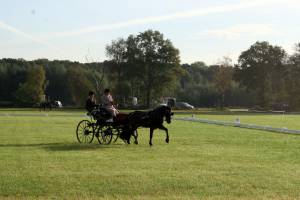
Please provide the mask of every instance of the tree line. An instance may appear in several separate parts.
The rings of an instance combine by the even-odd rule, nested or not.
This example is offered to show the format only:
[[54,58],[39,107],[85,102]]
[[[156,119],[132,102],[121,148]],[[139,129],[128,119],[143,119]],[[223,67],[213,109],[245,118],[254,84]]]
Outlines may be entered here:
[[40,59],[32,61],[27,61],[23,59],[16,59],[4,58],[0,60],[0,106],[37,106],[41,101],[50,100],[60,100],[64,105],[80,107],[84,105],[88,90],[93,90],[99,98],[105,88],[110,88],[119,105],[125,107],[130,104],[132,97],[137,97],[140,106],[149,107],[162,103],[162,97],[174,97],[179,101],[185,101],[197,107],[246,107],[258,109],[272,109],[283,105],[291,110],[300,110],[300,51],[300,43],[296,45],[294,55],[288,55],[283,48],[264,41],[255,43],[240,54],[237,64],[233,65],[230,58],[223,58],[219,63],[209,66],[200,61],[189,64],[180,64],[180,56],[179,51],[170,40],[165,38],[163,34],[157,31],[149,30],[136,35],[130,35],[126,38],[118,38],[106,46],[106,52],[109,59],[103,62],[82,63],[65,60],[54,60]]

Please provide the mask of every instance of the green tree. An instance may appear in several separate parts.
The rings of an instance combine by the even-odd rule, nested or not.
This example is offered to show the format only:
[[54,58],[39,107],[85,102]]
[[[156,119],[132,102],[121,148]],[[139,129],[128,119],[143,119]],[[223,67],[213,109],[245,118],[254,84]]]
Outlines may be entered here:
[[178,101],[185,101],[190,103],[195,106],[201,106],[210,107],[216,104],[217,95],[215,88],[213,84],[212,77],[214,73],[213,67],[208,67],[203,61],[198,61],[191,64],[183,64],[182,67],[185,73],[181,76],[180,83],[180,87],[177,93],[177,97]]
[[131,35],[126,39],[119,39],[113,42],[109,45],[106,48],[107,55],[116,63],[118,75],[117,79],[123,77],[121,81],[128,81],[132,86],[139,85],[140,91],[144,91],[144,98],[146,102],[146,106],[149,108],[152,100],[160,96],[173,90],[178,84],[176,81],[178,76],[182,71],[180,66],[179,51],[175,48],[170,40],[164,38],[163,34],[157,31],[148,30],[135,36]]
[[214,76],[214,84],[217,91],[220,95],[220,104],[222,110],[224,108],[225,98],[226,93],[231,90],[232,86],[233,69],[229,66],[228,66],[223,65],[219,66]]
[[297,44],[296,45],[295,52],[291,57],[290,55],[289,62],[287,71],[287,75],[288,77],[286,78],[287,82],[287,86],[286,90],[291,98],[289,98],[289,107],[295,110],[300,110],[300,86],[299,88],[300,82],[300,78],[299,80],[300,74],[300,43],[299,43]]
[[214,85],[220,97],[219,104],[221,109],[223,109],[225,104],[225,99],[226,93],[230,92],[232,88],[233,84],[233,76],[232,59],[228,57],[225,56],[219,63],[219,66],[217,66],[215,71],[213,79]]
[[70,102],[68,87],[67,82],[65,81],[67,74],[67,70],[63,63],[51,62],[53,63],[48,63],[45,68],[47,81],[48,83],[45,92],[46,96],[51,100],[58,100],[63,101],[63,104],[67,103],[71,103]]
[[39,103],[43,100],[44,94],[44,89],[46,77],[45,76],[45,71],[43,67],[41,66],[35,66],[33,67],[32,67],[28,70],[25,83],[21,84],[20,85],[15,95],[17,103],[21,105],[27,106],[31,106],[35,105]]
[[[155,98],[161,95],[168,90],[171,91],[177,85],[176,81],[178,76],[182,71],[180,65],[179,50],[175,48],[170,40],[164,38],[163,34],[157,31],[148,30],[139,34],[132,40],[130,44],[135,46],[130,49],[128,53],[131,57],[130,60],[135,60],[139,68],[140,74],[138,78],[142,81],[145,94],[146,106],[150,108],[151,99]],[[131,49],[134,52],[130,52]]]
[[274,103],[278,102],[282,96],[277,94],[284,93],[285,89],[284,84],[281,80],[283,79],[284,71],[284,66],[286,59],[286,53],[281,47],[277,46],[273,46],[266,42],[256,42],[247,50],[241,53],[238,60],[238,64],[236,67],[236,74],[235,78],[241,83],[247,87],[247,89],[256,91],[259,105],[266,108]]
[[111,75],[115,75],[116,76],[112,76],[111,80],[115,80],[116,81],[115,86],[116,84],[116,90],[115,92],[119,95],[117,96],[121,96],[123,84],[122,80],[124,80],[125,67],[127,46],[126,40],[122,38],[118,38],[120,39],[114,40],[110,43],[112,44],[106,46],[106,54],[111,60],[110,67]]
[[95,90],[94,86],[91,81],[87,77],[87,71],[80,67],[75,65],[75,66],[69,68],[67,72],[67,81],[71,98],[72,99],[72,103],[77,106],[83,106],[85,101],[87,97],[88,91],[93,91]]
[[1,60],[0,61],[0,66],[1,70],[3,73],[3,75],[0,80],[0,93],[1,99],[5,101],[14,102],[15,100],[15,93],[18,88],[19,88],[20,84],[25,82],[26,78],[26,74],[29,68],[33,66],[28,62],[22,59],[3,59]]

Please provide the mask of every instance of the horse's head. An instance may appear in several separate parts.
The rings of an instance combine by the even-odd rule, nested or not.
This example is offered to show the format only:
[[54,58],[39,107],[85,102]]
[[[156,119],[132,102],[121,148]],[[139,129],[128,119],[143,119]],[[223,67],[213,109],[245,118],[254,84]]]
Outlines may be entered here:
[[171,116],[175,115],[173,114],[175,113],[171,112],[171,108],[166,114],[165,116],[166,118],[167,123],[170,124],[171,122]]
[[160,110],[162,114],[165,118],[167,123],[170,124],[171,122],[171,116],[175,115],[173,114],[175,113],[171,112],[171,108],[168,106],[160,106],[158,109]]

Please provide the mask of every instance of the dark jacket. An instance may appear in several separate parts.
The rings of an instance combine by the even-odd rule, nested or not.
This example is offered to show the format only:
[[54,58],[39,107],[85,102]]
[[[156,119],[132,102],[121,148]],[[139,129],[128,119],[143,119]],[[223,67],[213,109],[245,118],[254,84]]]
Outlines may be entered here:
[[97,106],[95,101],[92,101],[89,97],[86,101],[86,103],[85,107],[88,112],[90,112]]

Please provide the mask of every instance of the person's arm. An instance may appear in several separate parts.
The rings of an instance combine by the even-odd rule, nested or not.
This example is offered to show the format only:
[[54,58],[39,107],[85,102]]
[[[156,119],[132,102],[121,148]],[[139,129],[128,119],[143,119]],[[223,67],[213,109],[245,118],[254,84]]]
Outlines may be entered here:
[[96,109],[100,106],[96,103],[96,100],[95,100],[91,102],[93,102],[93,108]]
[[109,94],[108,99],[112,106],[113,104],[114,106],[114,102],[113,99],[111,95],[110,96]]

